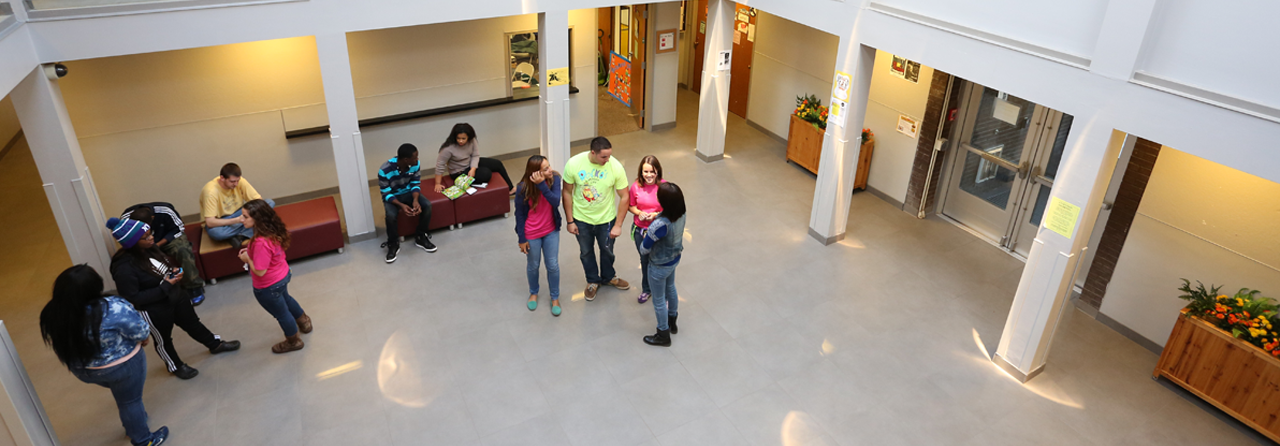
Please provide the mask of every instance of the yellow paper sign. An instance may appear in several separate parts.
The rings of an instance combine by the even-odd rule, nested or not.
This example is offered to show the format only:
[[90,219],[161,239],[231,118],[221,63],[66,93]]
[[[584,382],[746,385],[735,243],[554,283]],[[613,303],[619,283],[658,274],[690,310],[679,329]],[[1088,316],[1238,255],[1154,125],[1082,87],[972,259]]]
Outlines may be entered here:
[[1045,216],[1045,227],[1065,237],[1070,238],[1073,234],[1080,211],[1079,207],[1055,197],[1053,197]]
[[569,75],[569,67],[563,67],[565,68],[549,69],[547,74],[548,78],[547,85],[551,87],[568,84],[570,82]]

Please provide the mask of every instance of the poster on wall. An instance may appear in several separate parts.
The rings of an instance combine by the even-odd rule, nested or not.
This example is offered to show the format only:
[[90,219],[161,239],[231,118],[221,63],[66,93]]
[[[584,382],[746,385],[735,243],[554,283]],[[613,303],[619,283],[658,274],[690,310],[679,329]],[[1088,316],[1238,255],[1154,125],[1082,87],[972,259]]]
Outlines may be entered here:
[[893,56],[892,61],[890,68],[891,74],[896,77],[905,79],[905,75],[907,60],[903,58],[897,56]]
[[921,66],[919,62],[912,61],[908,61],[905,68],[904,78],[909,81],[913,83],[918,83],[920,72]]
[[904,115],[900,115],[898,120],[897,131],[912,138],[916,138],[918,131],[918,125],[917,121]]
[[1054,232],[1067,238],[1071,238],[1080,214],[1080,207],[1055,197],[1053,197],[1044,218],[1044,226]]
[[658,54],[676,51],[677,31],[674,29],[657,31],[658,37],[658,45],[656,51]]
[[849,101],[849,91],[851,87],[851,77],[849,74],[839,71],[837,71],[834,78],[832,96],[836,99],[843,101]]
[[562,68],[551,69],[547,71],[548,80],[546,84],[550,87],[552,87],[569,84],[569,67],[564,67]]
[[827,122],[836,124],[839,127],[843,128],[845,123],[845,111],[847,107],[847,102],[834,98],[832,98],[830,102],[830,106],[828,110],[828,117]]
[[608,90],[610,95],[628,107],[631,106],[630,90],[631,74],[631,62],[616,52],[610,52],[610,58]]
[[731,63],[732,51],[720,51],[717,60],[717,71],[729,71],[731,68]]

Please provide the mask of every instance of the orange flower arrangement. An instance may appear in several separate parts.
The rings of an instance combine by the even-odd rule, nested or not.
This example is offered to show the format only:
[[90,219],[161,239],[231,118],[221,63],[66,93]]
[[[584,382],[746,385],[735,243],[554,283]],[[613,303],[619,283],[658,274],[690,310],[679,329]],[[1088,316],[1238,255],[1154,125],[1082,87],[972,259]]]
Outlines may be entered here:
[[1197,287],[1191,288],[1189,280],[1183,279],[1184,285],[1178,289],[1186,294],[1179,297],[1190,302],[1187,306],[1188,316],[1196,317],[1211,323],[1238,338],[1257,346],[1272,356],[1280,357],[1280,334],[1273,327],[1280,322],[1277,315],[1280,310],[1273,299],[1259,296],[1260,291],[1241,288],[1234,297],[1219,293],[1220,286],[1211,286],[1208,290],[1199,281]]
[[793,113],[796,116],[805,121],[813,124],[819,128],[825,130],[828,113],[828,108],[822,105],[821,100],[811,94],[810,95],[797,97],[797,106]]

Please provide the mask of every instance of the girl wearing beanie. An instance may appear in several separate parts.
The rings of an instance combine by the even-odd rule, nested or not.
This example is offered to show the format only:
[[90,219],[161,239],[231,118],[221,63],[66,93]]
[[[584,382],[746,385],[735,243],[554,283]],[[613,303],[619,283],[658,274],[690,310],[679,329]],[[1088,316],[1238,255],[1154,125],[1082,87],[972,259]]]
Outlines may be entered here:
[[254,296],[262,307],[277,319],[287,339],[271,347],[274,353],[285,353],[302,349],[304,345],[298,332],[309,333],[313,330],[311,320],[297,302],[288,292],[288,284],[291,279],[291,271],[286,261],[286,251],[291,241],[286,227],[268,203],[258,199],[244,203],[244,227],[255,231],[247,247],[240,250],[239,258],[246,263],[251,273]]
[[173,346],[172,331],[175,324],[214,354],[236,350],[241,346],[239,341],[223,341],[219,336],[212,333],[199,319],[186,292],[177,285],[183,277],[183,272],[176,262],[165,254],[155,245],[149,225],[135,220],[111,218],[106,224],[122,248],[112,258],[111,273],[120,295],[131,303],[151,327],[151,333],[158,355],[165,363],[168,371],[182,379],[192,379],[199,371],[182,362]]

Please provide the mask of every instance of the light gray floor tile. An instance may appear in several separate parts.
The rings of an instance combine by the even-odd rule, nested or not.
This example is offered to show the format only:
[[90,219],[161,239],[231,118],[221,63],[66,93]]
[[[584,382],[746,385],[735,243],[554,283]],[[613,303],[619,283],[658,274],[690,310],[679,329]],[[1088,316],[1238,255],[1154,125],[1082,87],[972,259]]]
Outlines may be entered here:
[[721,412],[732,421],[749,444],[756,446],[791,446],[795,445],[836,446],[837,444],[817,420],[807,413],[798,402],[779,387],[773,384],[737,400],[722,408]]
[[572,446],[557,422],[554,415],[547,413],[528,420],[517,425],[506,428],[483,438],[483,445],[488,446]]
[[653,439],[652,433],[639,413],[634,409],[624,393],[618,388],[606,388],[597,392],[570,399],[553,406],[553,412],[560,421],[561,427],[575,446],[630,446]]
[[608,369],[618,383],[625,385],[643,376],[665,369],[671,365],[679,365],[677,361],[668,348],[652,346],[645,344],[642,339],[644,335],[653,333],[619,332],[592,342],[591,346],[596,355]]
[[702,353],[680,360],[685,368],[717,405],[722,407],[748,394],[772,384],[773,380],[765,370],[757,364],[753,358],[734,341],[729,341],[719,346],[710,348]]
[[706,395],[697,383],[678,362],[624,385],[623,389],[632,405],[641,416],[654,434],[661,435],[702,416],[716,410],[716,406]]
[[514,368],[494,371],[480,376],[469,384],[465,385],[463,393],[468,410],[471,415],[477,431],[482,437],[503,429],[522,423],[541,414],[548,413],[550,408],[529,369],[523,365]]
[[743,445],[745,441],[736,428],[720,411],[716,410],[660,436],[658,440],[664,446],[686,446]]

